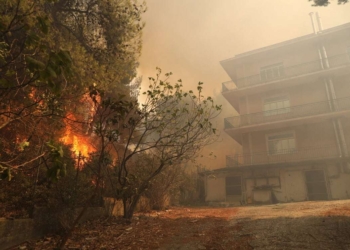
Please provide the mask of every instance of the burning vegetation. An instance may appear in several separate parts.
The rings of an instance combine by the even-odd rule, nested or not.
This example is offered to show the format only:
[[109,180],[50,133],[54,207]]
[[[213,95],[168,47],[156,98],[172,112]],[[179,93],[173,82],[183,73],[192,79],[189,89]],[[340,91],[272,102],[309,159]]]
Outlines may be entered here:
[[96,151],[95,147],[94,146],[91,142],[91,138],[89,134],[84,134],[80,132],[82,131],[78,131],[77,126],[81,127],[79,126],[81,125],[74,124],[75,117],[72,113],[67,116],[68,122],[66,119],[65,123],[64,136],[59,140],[66,145],[71,145],[71,148],[72,152],[76,158],[88,158],[90,153],[92,153]]

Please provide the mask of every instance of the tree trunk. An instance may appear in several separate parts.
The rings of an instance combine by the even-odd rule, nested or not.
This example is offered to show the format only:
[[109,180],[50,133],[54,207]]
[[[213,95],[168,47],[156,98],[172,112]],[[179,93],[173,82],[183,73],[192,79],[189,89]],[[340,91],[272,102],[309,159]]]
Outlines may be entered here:
[[160,173],[164,166],[164,164],[162,163],[157,170],[142,183],[138,190],[138,194],[137,194],[130,198],[131,201],[128,207],[127,204],[127,199],[123,199],[124,211],[124,215],[123,217],[130,220],[133,217],[134,211],[136,207],[141,196],[147,188],[151,180]]
[[131,202],[130,202],[129,206],[125,203],[127,202],[123,200],[124,208],[124,218],[129,220],[132,219],[135,209],[141,196],[142,195],[138,194],[131,198]]
[[[58,245],[58,249],[62,250],[64,247],[67,241],[71,236],[75,228],[79,222],[80,220],[87,210],[89,206],[96,196],[97,196],[100,189],[101,174],[101,170],[102,166],[103,165],[99,164],[98,173],[98,175],[95,188],[92,194],[86,202],[83,208],[75,220],[74,220],[72,225],[68,231],[62,238]],[[102,159],[103,154],[101,154],[100,158],[100,162],[102,162],[103,157]]]
[[91,200],[92,201],[95,197],[97,192],[95,192],[89,199],[86,203],[81,211],[77,217],[74,221],[72,225],[68,231],[62,238],[60,242],[59,241],[58,249],[63,249],[67,241],[71,236],[76,226],[79,222],[80,220],[87,210],[89,206]]

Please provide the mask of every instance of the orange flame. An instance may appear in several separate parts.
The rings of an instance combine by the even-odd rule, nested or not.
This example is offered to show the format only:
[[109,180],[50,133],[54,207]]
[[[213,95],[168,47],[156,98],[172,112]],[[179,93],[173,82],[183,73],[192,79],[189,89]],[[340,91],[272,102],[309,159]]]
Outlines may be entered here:
[[[90,139],[88,135],[82,135],[74,130],[73,126],[70,121],[66,121],[65,131],[64,135],[60,140],[66,145],[72,145],[72,153],[77,157],[84,158],[88,158],[90,153],[92,153],[96,151],[96,149],[94,148],[90,142]],[[70,114],[66,117],[72,120],[76,120],[74,114]],[[78,164],[78,159],[77,162]]]
[[[91,137],[86,133],[82,132],[84,125],[80,124],[77,124],[71,121],[78,120],[73,113],[69,113],[67,117],[68,118],[65,122],[65,131],[64,136],[60,139],[64,144],[68,145],[72,145],[72,152],[77,158],[76,162],[78,166],[80,163],[84,164],[84,158],[89,158],[90,154],[97,151],[91,143]],[[96,96],[94,100],[88,95],[90,94],[86,94],[81,98],[80,102],[85,109],[83,121],[87,124],[91,123],[96,110],[95,102],[100,102],[100,97]],[[79,157],[82,160],[79,163]]]

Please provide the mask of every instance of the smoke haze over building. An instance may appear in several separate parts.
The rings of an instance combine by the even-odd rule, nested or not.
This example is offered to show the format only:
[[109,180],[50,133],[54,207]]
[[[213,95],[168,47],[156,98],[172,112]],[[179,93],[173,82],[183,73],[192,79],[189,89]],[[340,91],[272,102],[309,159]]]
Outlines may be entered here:
[[[312,2],[305,0],[269,0],[261,1],[249,0],[245,1],[231,0],[222,0],[218,2],[209,0],[180,0],[176,1],[170,0],[147,0],[148,11],[144,15],[144,20],[146,24],[143,35],[144,42],[140,63],[139,74],[144,76],[144,85],[148,76],[155,76],[155,67],[159,67],[165,72],[173,72],[172,80],[182,79],[186,89],[194,89],[199,80],[204,82],[204,90],[206,95],[214,96],[223,106],[223,112],[220,119],[224,117],[235,115],[235,111],[221,95],[221,83],[230,80],[219,62],[245,52],[294,38],[313,33],[309,12],[319,12],[324,29],[350,22],[350,4],[338,5],[335,0],[327,7],[312,7]],[[225,155],[230,153],[235,144],[231,138],[224,136],[224,142],[212,148],[220,148],[219,152],[214,152],[217,156],[214,167],[224,167]],[[218,123],[219,129],[223,127],[221,119]]]

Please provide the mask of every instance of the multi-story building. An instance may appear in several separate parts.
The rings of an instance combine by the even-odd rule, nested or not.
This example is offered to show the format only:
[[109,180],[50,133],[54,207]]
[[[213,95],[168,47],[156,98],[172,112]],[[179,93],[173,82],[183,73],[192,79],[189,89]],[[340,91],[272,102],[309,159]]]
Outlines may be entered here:
[[222,94],[239,114],[225,119],[225,132],[241,145],[241,151],[227,157],[226,167],[205,172],[206,200],[211,201],[246,204],[331,199],[344,199],[350,197],[350,166],[349,162],[350,148],[350,22],[344,25],[322,30],[319,24],[319,30],[315,33],[247,52],[221,62],[222,66],[232,80],[222,84]]

